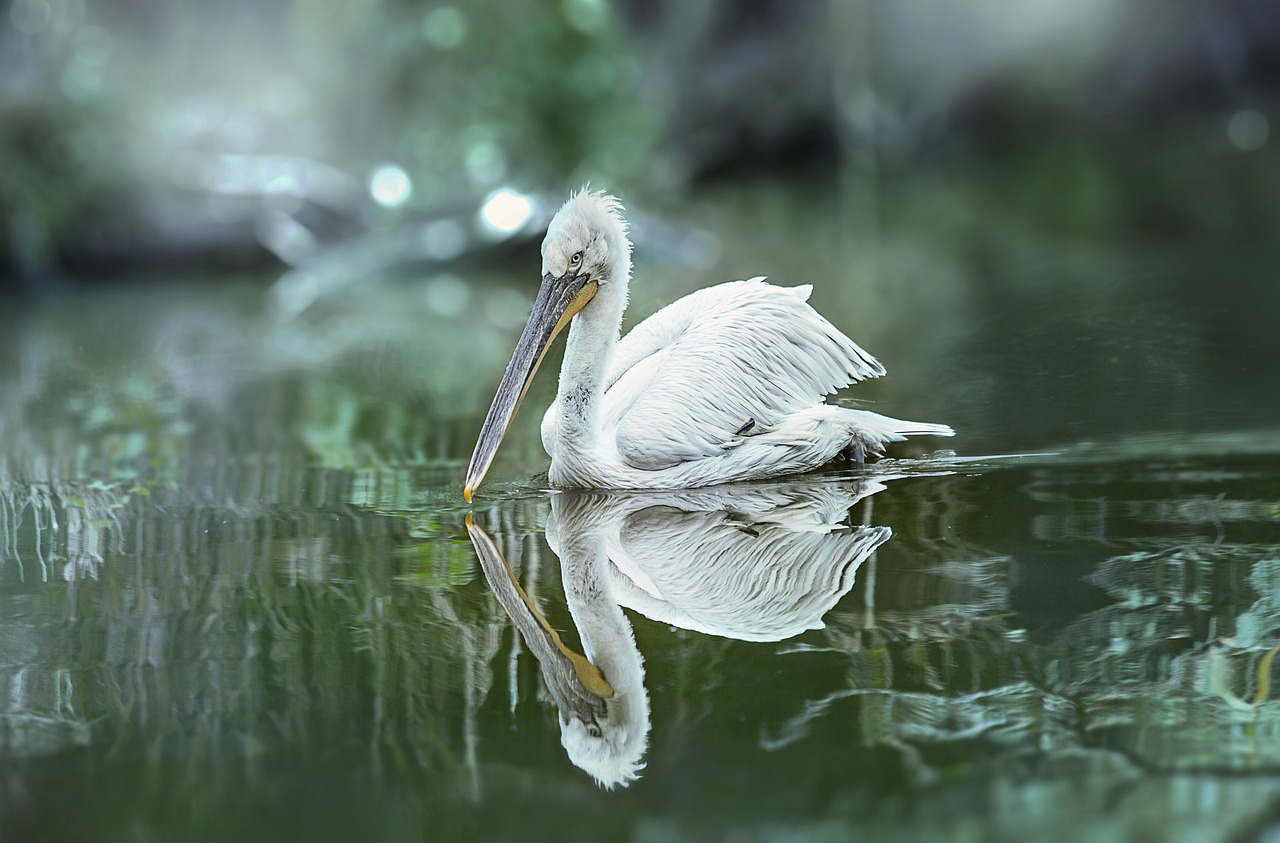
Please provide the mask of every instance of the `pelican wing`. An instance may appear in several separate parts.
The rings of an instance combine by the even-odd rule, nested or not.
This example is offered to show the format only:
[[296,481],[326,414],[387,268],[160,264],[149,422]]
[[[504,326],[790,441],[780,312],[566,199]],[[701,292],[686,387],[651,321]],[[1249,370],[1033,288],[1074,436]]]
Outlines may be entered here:
[[757,279],[725,283],[687,295],[645,320],[620,341],[612,359],[602,406],[604,428],[614,430],[620,456],[636,469],[655,470],[720,454],[744,441],[744,437],[770,431],[789,415],[816,405],[824,396],[855,381],[884,374],[883,366],[806,303],[812,287],[781,288]]

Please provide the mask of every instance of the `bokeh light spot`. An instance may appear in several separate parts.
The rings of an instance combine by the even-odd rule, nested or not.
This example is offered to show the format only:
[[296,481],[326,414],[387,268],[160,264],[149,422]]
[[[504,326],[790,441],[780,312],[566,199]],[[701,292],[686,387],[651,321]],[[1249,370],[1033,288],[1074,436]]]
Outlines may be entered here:
[[388,164],[379,167],[373,172],[369,182],[369,189],[374,200],[385,207],[396,207],[402,205],[410,198],[412,191],[412,183],[410,177],[404,170],[397,166]]
[[461,315],[466,309],[470,301],[470,290],[462,281],[451,275],[440,275],[428,282],[425,289],[426,305],[433,313],[445,317],[455,317]]
[[85,101],[95,96],[101,92],[102,84],[101,75],[96,67],[76,61],[67,64],[62,73],[59,84],[60,89],[69,99],[77,101]]
[[492,184],[501,179],[505,174],[507,169],[506,158],[501,148],[494,141],[482,141],[473,145],[468,151],[465,158],[465,163],[468,173],[474,182],[479,185]]
[[1269,122],[1264,114],[1252,109],[1243,109],[1233,114],[1228,122],[1227,131],[1229,141],[1240,151],[1255,151],[1265,145],[1269,138],[1270,129]]
[[306,93],[299,81],[291,76],[279,76],[268,81],[263,87],[261,95],[262,105],[271,113],[281,117],[291,117],[300,113],[303,109],[306,99]]
[[430,44],[441,49],[452,49],[458,47],[466,40],[467,34],[466,18],[460,10],[451,6],[441,6],[427,14],[423,22],[423,35]]
[[480,218],[485,227],[493,233],[508,234],[516,232],[529,220],[533,212],[533,204],[530,198],[511,189],[503,188],[489,195],[481,209]]
[[585,34],[592,34],[597,33],[603,29],[607,19],[607,10],[602,0],[563,0],[562,10],[566,21],[574,28]]
[[75,60],[94,67],[101,67],[108,62],[114,50],[115,44],[112,36],[100,27],[89,25],[80,29],[75,38]]
[[518,331],[528,320],[532,302],[519,291],[508,288],[500,288],[491,292],[483,303],[484,311],[490,323],[504,330]]
[[49,24],[52,18],[52,6],[45,0],[14,0],[10,8],[10,19],[15,29],[25,35],[34,35],[45,29]]
[[422,246],[426,255],[434,260],[447,261],[456,258],[463,252],[466,246],[466,232],[462,225],[452,219],[442,219],[428,224],[422,231]]

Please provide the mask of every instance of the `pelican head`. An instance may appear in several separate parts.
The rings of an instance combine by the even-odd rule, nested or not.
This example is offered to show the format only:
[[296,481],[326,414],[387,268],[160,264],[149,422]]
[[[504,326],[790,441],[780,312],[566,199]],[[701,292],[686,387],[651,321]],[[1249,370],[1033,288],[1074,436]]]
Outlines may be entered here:
[[566,325],[603,290],[608,290],[625,305],[625,290],[629,280],[631,247],[620,201],[600,191],[590,192],[584,189],[572,195],[552,219],[542,245],[542,281],[532,311],[484,421],[466,475],[464,496],[468,503],[488,469],[550,344]]
[[582,272],[603,285],[612,281],[613,272],[631,252],[632,247],[627,235],[627,224],[622,215],[623,208],[619,200],[601,191],[589,192],[584,189],[572,195],[560,209],[550,223],[541,247],[543,276],[562,277],[567,271]]

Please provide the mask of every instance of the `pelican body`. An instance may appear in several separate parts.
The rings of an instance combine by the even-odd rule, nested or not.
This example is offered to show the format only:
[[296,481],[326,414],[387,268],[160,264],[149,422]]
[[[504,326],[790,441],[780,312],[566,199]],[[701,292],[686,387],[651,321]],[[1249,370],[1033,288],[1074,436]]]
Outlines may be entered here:
[[566,326],[570,326],[556,398],[542,420],[542,442],[551,459],[549,478],[554,486],[605,489],[683,489],[811,471],[842,454],[881,454],[886,444],[914,435],[954,435],[946,425],[912,422],[824,403],[825,396],[854,382],[885,374],[881,364],[807,304],[812,286],[778,287],[759,278],[725,283],[694,292],[660,310],[620,338],[631,270],[631,247],[620,201],[605,193],[582,191],[572,195],[551,221],[542,246],[542,283],[530,316],[484,422],[466,476],[464,495],[468,502],[487,471],[549,345]]

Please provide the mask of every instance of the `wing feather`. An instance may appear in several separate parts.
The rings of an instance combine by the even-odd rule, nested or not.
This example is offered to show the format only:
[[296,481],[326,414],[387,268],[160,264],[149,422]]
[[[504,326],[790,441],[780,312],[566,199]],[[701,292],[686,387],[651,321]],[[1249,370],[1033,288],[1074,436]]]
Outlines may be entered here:
[[614,428],[620,455],[636,469],[653,470],[717,455],[745,440],[737,433],[751,420],[750,435],[769,432],[790,414],[812,407],[826,395],[853,382],[885,373],[882,365],[806,303],[811,287],[781,288],[755,279],[722,284],[690,294],[641,323],[619,342],[612,360],[602,407],[606,429]]

